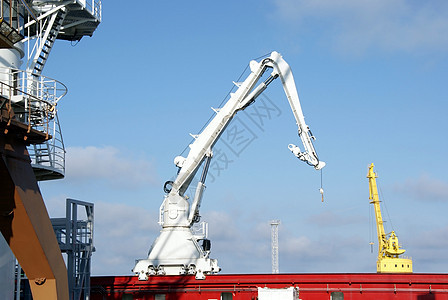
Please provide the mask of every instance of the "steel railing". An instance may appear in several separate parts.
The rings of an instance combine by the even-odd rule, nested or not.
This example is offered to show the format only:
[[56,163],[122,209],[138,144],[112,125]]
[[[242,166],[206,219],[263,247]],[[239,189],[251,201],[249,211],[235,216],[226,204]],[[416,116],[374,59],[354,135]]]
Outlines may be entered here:
[[24,71],[6,68],[0,68],[0,96],[8,101],[8,109],[13,111],[15,119],[27,125],[28,127],[28,133],[32,129],[45,133],[50,138],[42,144],[32,144],[28,148],[33,167],[41,168],[49,172],[55,172],[63,177],[65,170],[65,149],[58,117],[56,106],[58,102],[67,92],[66,86],[60,82],[47,77],[33,75]]
[[95,18],[101,22],[102,20],[102,1],[100,0],[77,0],[77,2],[84,6]]

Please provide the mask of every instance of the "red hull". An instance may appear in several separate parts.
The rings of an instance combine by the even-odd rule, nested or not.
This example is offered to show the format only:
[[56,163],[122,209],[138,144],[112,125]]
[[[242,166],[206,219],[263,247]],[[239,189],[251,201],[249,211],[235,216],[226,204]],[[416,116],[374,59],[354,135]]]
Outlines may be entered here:
[[151,276],[148,281],[140,281],[134,276],[123,276],[91,277],[91,300],[116,299],[155,299],[157,295],[165,295],[165,300],[210,299],[220,299],[224,292],[225,299],[245,300],[257,299],[257,287],[279,288],[298,287],[301,300],[327,299],[341,299],[342,292],[344,300],[371,299],[386,299],[448,300],[448,274],[382,274],[348,273],[336,273],[334,274],[252,274],[230,275],[210,275],[204,280],[197,280],[192,276]]

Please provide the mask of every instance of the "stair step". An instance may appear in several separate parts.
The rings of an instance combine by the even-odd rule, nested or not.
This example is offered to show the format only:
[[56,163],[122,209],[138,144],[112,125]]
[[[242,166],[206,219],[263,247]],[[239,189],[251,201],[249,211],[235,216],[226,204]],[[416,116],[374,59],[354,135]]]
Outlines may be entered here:
[[64,20],[67,13],[63,10],[59,10],[53,20],[53,24],[49,27],[46,28],[48,34],[44,42],[41,46],[40,53],[36,53],[34,65],[32,74],[37,76],[41,73],[47,59],[54,43],[59,33],[59,29],[62,25]]

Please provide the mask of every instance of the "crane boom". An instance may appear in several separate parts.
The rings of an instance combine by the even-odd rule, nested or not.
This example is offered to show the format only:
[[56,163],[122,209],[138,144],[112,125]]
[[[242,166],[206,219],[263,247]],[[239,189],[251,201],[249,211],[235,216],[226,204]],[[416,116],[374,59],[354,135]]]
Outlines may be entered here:
[[[251,72],[244,82],[240,84],[238,90],[232,94],[230,98],[224,106],[218,110],[216,115],[213,119],[198,136],[195,136],[195,140],[190,146],[190,150],[187,158],[177,157],[175,163],[180,169],[172,187],[171,193],[179,193],[183,195],[197,171],[206,156],[212,156],[212,148],[236,113],[244,109],[254,101],[267,87],[276,78],[280,77],[286,95],[297,123],[299,135],[302,141],[305,151],[301,152],[297,146],[290,144],[289,148],[297,157],[313,166],[318,170],[324,167],[325,163],[320,161],[314,148],[312,141],[314,138],[305,122],[292,72],[289,66],[278,52],[272,52],[270,56],[260,62],[252,61],[250,63]],[[269,78],[257,86],[256,85],[261,77],[268,68],[272,68],[273,70]]]
[[382,253],[385,245],[387,244],[387,240],[386,235],[384,228],[382,216],[380,208],[380,203],[379,199],[377,186],[376,182],[377,174],[373,170],[374,165],[372,163],[369,168],[367,178],[369,178],[369,199],[371,204],[373,204],[374,208],[376,223],[378,239],[379,250],[378,251],[378,258],[381,259],[383,255]]
[[[148,259],[138,260],[133,270],[141,280],[146,280],[149,275],[162,275],[195,274],[197,278],[204,278],[204,274],[213,274],[220,270],[215,259],[209,259],[210,247],[210,241],[203,237],[198,238],[192,234],[191,229],[194,223],[199,221],[199,210],[205,185],[205,180],[210,162],[213,156],[213,147],[237,112],[243,110],[255,101],[258,96],[276,79],[280,78],[298,127],[298,133],[304,147],[304,151],[294,144],[287,146],[295,156],[318,170],[322,169],[326,165],[318,157],[312,142],[315,139],[305,122],[292,72],[289,66],[278,52],[272,52],[270,56],[258,62],[254,60],[250,62],[250,75],[241,83],[236,83],[237,89],[221,109],[213,110],[217,113],[200,134],[194,136],[194,141],[190,146],[190,150],[187,157],[177,156],[173,161],[179,169],[176,180],[166,182],[164,187],[166,194],[160,210],[160,218],[159,222],[162,226],[161,233],[151,247],[149,252]],[[202,164],[203,166],[202,175],[197,185],[196,192],[190,206],[188,197],[184,195]],[[259,82],[263,75],[268,69],[273,69],[267,79],[260,83]],[[202,247],[198,245],[201,239],[203,243]]]

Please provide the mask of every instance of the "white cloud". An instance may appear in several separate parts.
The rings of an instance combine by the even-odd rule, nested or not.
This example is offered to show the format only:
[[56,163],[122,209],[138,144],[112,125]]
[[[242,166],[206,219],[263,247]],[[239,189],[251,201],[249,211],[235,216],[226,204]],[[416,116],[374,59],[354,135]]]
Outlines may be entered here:
[[315,247],[311,247],[312,243],[312,242],[308,237],[304,236],[300,236],[298,237],[290,237],[287,239],[282,239],[283,242],[280,248],[282,252],[282,253],[289,254],[300,254],[315,255],[316,253],[312,251],[311,252],[309,251]]
[[209,222],[210,233],[216,238],[218,238],[223,241],[229,241],[234,240],[239,237],[240,233],[236,225],[235,217],[221,211],[211,211],[204,214],[204,221]]
[[149,211],[140,207],[136,207],[125,204],[115,204],[99,202],[95,204],[95,222],[94,243],[97,250],[93,255],[92,260],[92,266],[93,274],[100,275],[130,275],[136,259],[146,258],[150,246],[160,230],[158,223],[157,214]]
[[123,153],[115,147],[110,146],[100,147],[89,146],[87,147],[71,147],[67,148],[66,168],[66,175],[67,181],[88,182],[93,180],[98,181],[104,181],[113,187],[133,187],[156,183],[156,176],[154,168],[151,162],[141,159],[132,158],[133,152]]
[[333,228],[338,226],[361,224],[365,222],[365,218],[363,216],[347,214],[347,212],[345,211],[341,213],[336,213],[333,211],[327,211],[329,210],[323,212],[316,215],[313,215],[307,218],[308,222],[311,224],[315,224],[320,227],[329,227]]
[[[159,234],[160,228],[157,222],[157,214],[136,206],[98,202],[95,206],[95,246],[97,250],[93,255],[93,262],[92,266],[94,275],[130,275],[136,259],[145,258],[152,243]],[[284,272],[344,272],[363,272],[375,270],[375,253],[369,253],[368,241],[354,234],[348,234],[340,235],[331,233],[314,235],[310,233],[303,234],[280,227],[279,229],[280,269]],[[270,272],[271,265],[270,232],[269,221],[256,223],[251,226],[237,226],[245,222],[241,216],[220,212],[213,211],[206,214],[205,221],[210,221],[210,238],[212,242],[212,250],[211,257],[216,258],[224,273],[265,273]],[[415,270],[440,270],[441,266],[436,259],[426,259],[427,253],[442,255],[447,246],[446,239],[448,231],[446,227],[429,232],[421,232],[412,240],[407,240],[411,254],[421,266]],[[438,236],[440,243],[433,244],[434,236]]]
[[[243,215],[215,212],[207,215],[207,221],[210,221],[210,238],[212,242],[212,258],[217,258],[218,262],[224,273],[269,273],[271,269],[271,228],[268,221],[248,224],[248,220],[243,220]],[[369,269],[365,265],[352,262],[353,256],[359,256],[362,261],[362,255],[369,255],[368,248],[368,243],[361,238],[350,234],[343,236],[327,234],[327,235],[307,233],[303,234],[296,230],[290,230],[280,223],[279,230],[279,248],[280,270],[287,272],[326,270],[337,271],[365,271]],[[244,223],[250,226],[237,226]],[[210,216],[214,216],[213,220],[208,220]],[[333,263],[336,258],[338,263]]]
[[[148,250],[159,233],[160,229],[156,213],[125,204],[113,204],[100,202],[95,204],[95,246],[97,250],[92,257],[92,269],[94,275],[130,275],[136,259],[146,258]],[[265,226],[267,234],[258,234],[260,224],[248,229],[236,226],[241,220],[236,220],[234,216],[221,212],[213,211],[208,213],[204,220],[209,221],[210,237],[212,244],[211,258],[217,258],[219,265],[223,267],[226,273],[242,272],[242,270],[270,272],[270,230],[268,225]]]
[[[280,271],[285,272],[364,272],[370,269],[369,264],[364,263],[369,256],[368,247],[368,243],[361,237],[351,232],[341,235],[334,232],[315,234],[308,233],[299,236],[280,232],[279,245]],[[374,261],[371,266],[374,267]]]
[[53,196],[52,197],[44,198],[44,201],[46,205],[47,210],[49,214],[50,218],[56,218],[65,217],[66,213],[66,202],[67,196],[63,194],[59,195]]
[[413,178],[409,179],[404,182],[396,184],[394,187],[395,190],[406,195],[407,196],[416,200],[423,201],[448,201],[448,183],[439,180],[431,177],[427,174],[423,174],[418,178]]
[[412,255],[414,272],[445,272],[448,264],[445,259],[448,246],[448,226],[443,226],[441,223],[441,227],[419,232],[416,234],[410,235],[410,239],[407,240],[405,249],[408,250],[405,255]]
[[[131,270],[133,267],[136,259],[146,258],[149,249],[152,243],[159,233],[158,217],[157,212],[149,211],[144,208],[123,203],[110,203],[99,201],[94,203],[94,245],[96,249],[92,256],[92,274],[97,275],[132,275]],[[65,217],[66,196],[62,195],[46,199],[46,204],[51,218],[56,218]],[[78,213],[78,220],[85,219],[85,213],[81,208]]]
[[330,47],[342,52],[350,54],[362,54],[369,50],[377,51],[418,53],[424,51],[445,53],[448,48],[448,36],[446,32],[448,25],[448,16],[447,12],[448,5],[447,1],[421,1],[412,3],[405,0],[382,0],[370,1],[348,0],[335,1],[331,0],[274,0],[277,8],[276,18],[286,21],[290,28],[298,28],[302,31],[313,30],[312,34],[317,35],[322,43],[330,43]]
[[230,213],[219,211],[211,211],[204,214],[204,221],[209,222],[210,238],[212,242],[212,250],[211,257],[218,259],[218,263],[223,270],[223,273],[262,272],[270,272],[270,230],[268,222],[262,223],[258,223],[254,220],[250,223],[244,219],[246,216],[237,212]]

